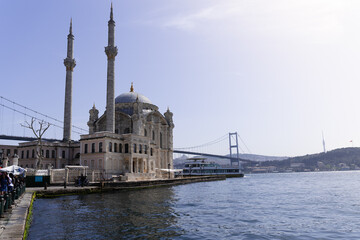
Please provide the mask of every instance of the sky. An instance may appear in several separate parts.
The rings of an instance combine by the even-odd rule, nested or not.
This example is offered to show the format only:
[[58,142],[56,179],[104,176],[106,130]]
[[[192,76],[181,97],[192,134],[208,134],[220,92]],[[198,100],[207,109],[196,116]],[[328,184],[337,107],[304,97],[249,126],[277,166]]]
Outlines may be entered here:
[[[115,42],[118,48],[118,54],[115,61],[115,96],[128,92],[132,81],[136,91],[146,96],[164,113],[168,107],[174,114],[174,148],[200,145],[218,138],[230,132],[238,132],[251,153],[278,156],[294,156],[322,152],[322,131],[328,150],[344,147],[360,147],[360,70],[360,2],[336,0],[182,0],[113,0],[114,16],[116,27]],[[75,68],[73,74],[73,124],[87,130],[88,112],[94,103],[101,114],[105,111],[107,59],[103,49],[107,44],[107,25],[111,1],[83,0],[72,1],[22,0],[9,1],[0,0],[0,50],[1,96],[58,119],[63,120],[65,77],[63,60],[66,56],[66,48],[70,17],[73,22]],[[19,126],[26,118],[0,106],[0,134],[21,133],[26,131]],[[62,131],[49,130],[50,137],[62,138]],[[225,143],[220,151],[225,155],[228,151]]]

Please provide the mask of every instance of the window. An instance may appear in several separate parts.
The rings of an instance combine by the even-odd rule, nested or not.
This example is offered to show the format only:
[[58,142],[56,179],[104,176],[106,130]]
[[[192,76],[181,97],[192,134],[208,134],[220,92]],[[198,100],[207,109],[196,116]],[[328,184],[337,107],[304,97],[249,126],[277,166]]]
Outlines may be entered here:
[[95,153],[95,143],[92,143],[92,147],[91,152],[94,153]]
[[150,151],[150,155],[153,156],[153,148],[151,148]]
[[55,150],[52,150],[52,158],[56,158],[56,155]]
[[133,153],[136,153],[137,151],[137,145],[135,143],[133,146]]
[[144,129],[144,136],[147,136],[147,131],[148,130]]
[[119,129],[115,129],[115,133],[118,134],[119,133]]
[[126,128],[125,130],[124,128],[124,134],[126,134],[130,133],[130,128]]
[[35,152],[33,148],[32,153],[32,158],[35,158]]
[[88,153],[88,144],[85,144],[84,147],[84,153]]
[[144,153],[147,154],[148,146],[146,144],[144,147]]
[[101,158],[99,161],[99,169],[103,169],[102,162]]
[[62,158],[65,158],[65,151],[63,149],[62,154]]
[[155,141],[155,131],[152,131],[152,140]]
[[110,141],[109,146],[109,152],[112,152],[112,143]]
[[162,133],[160,133],[160,148],[163,148],[163,142]]
[[117,152],[117,143],[114,143],[114,152]]
[[125,153],[128,153],[129,151],[129,145],[127,144],[125,144]]
[[99,152],[102,152],[102,142],[100,142],[99,145]]
[[27,150],[26,153],[26,157],[28,160],[29,156],[29,150]]
[[24,156],[24,151],[22,151],[21,153],[21,157],[23,160]]
[[28,168],[28,164],[27,163],[25,167]]
[[142,145],[140,143],[139,148],[139,152],[141,155],[142,151]]
[[14,149],[14,156],[16,154],[17,155],[18,154],[18,150],[16,149]]
[[90,164],[91,169],[94,169],[95,165],[95,161],[93,160],[91,160],[91,166]]
[[49,150],[46,150],[46,158],[50,158],[50,154]]
[[119,144],[119,152],[122,153],[122,144]]
[[87,164],[87,160],[84,160],[84,166],[85,166],[89,165]]
[[34,164],[31,164],[31,168],[34,168]]
[[41,150],[41,155],[43,158],[44,154],[44,150]]
[[10,149],[7,149],[7,151],[6,155],[9,156],[11,155]]

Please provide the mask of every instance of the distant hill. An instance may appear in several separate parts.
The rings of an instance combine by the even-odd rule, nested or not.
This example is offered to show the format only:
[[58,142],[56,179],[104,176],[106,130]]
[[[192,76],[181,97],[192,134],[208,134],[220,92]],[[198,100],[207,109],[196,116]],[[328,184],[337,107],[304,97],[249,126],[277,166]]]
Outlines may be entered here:
[[360,169],[360,148],[353,148],[345,148],[337,149],[324,153],[311,154],[309,155],[294,157],[279,161],[266,161],[261,163],[261,166],[275,166],[279,168],[289,168],[293,165],[297,163],[301,163],[302,168],[307,169],[312,171],[317,170],[347,170]]

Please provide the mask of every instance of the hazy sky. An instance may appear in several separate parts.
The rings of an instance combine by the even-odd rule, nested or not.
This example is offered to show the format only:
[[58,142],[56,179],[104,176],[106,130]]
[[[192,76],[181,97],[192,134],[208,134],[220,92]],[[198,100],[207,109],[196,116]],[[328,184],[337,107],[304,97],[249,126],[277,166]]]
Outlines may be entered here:
[[[244,140],[252,153],[270,155],[293,156],[322,151],[322,130],[324,132],[327,149],[345,147],[360,145],[360,21],[360,1],[303,0],[299,1],[247,0],[124,0],[120,1],[114,0],[114,19],[116,23],[116,44],[119,50],[115,65],[116,95],[129,91],[130,83],[134,82],[135,91],[147,96],[163,114],[168,106],[174,114],[174,147],[181,147],[198,145],[215,139],[229,132],[238,132]],[[66,56],[66,47],[70,18],[73,18],[74,54],[77,63],[73,75],[73,124],[87,129],[88,113],[94,102],[102,115],[105,109],[106,97],[106,56],[103,49],[107,44],[107,22],[109,18],[110,1],[87,0],[39,1],[12,1],[0,0],[0,52],[1,96],[5,97],[59,119],[63,119],[65,76],[63,60]],[[0,133],[9,133],[9,127],[4,124],[14,119],[17,127],[22,120],[0,109]],[[57,132],[57,139],[63,136]]]

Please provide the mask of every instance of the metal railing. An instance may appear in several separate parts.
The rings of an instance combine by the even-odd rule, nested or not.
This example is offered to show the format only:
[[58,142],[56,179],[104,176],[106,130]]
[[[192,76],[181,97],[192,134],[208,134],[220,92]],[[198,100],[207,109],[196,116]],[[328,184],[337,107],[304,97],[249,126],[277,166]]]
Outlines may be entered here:
[[5,212],[9,211],[15,203],[16,198],[17,199],[25,193],[25,188],[26,190],[25,183],[20,183],[19,186],[16,187],[11,190],[1,195],[0,196],[0,218],[3,218]]

